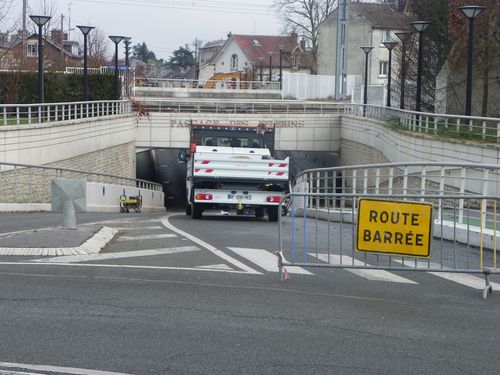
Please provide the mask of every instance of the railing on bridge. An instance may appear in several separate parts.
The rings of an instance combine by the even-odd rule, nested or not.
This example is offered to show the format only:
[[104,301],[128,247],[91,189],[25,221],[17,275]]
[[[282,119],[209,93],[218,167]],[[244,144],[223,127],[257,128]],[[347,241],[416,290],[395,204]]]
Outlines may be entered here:
[[228,78],[213,80],[176,79],[154,78],[149,78],[146,80],[136,82],[136,87],[176,88],[199,89],[208,89],[229,90],[227,91],[236,90],[280,90],[280,85],[279,81],[256,81]]
[[157,183],[143,180],[112,175],[57,167],[31,165],[0,162],[0,203],[49,203],[51,200],[51,183],[53,179],[58,178],[85,179],[88,182],[102,183],[133,187],[147,190],[162,191],[162,185]]
[[141,104],[150,112],[198,113],[227,113],[258,114],[271,113],[290,114],[345,113],[351,113],[351,108],[340,103],[322,102],[313,102],[273,100],[223,100],[217,101],[206,99],[188,99],[190,100],[171,98],[167,99],[149,98]]
[[[497,230],[499,219],[497,208],[500,197],[500,166],[495,165],[452,163],[416,163],[395,163],[315,169],[304,171],[297,176],[293,192],[288,196],[290,217],[283,217],[279,219],[280,268],[287,266],[373,269],[380,270],[471,273],[484,273],[487,286],[483,290],[483,298],[490,290],[489,277],[490,273],[499,273],[497,266]],[[431,251],[429,257],[418,259],[412,256],[361,252],[357,250],[357,238],[359,203],[361,198],[408,202],[426,203],[432,205]],[[387,240],[382,236],[381,241]]]
[[126,100],[114,100],[110,101],[69,102],[57,103],[31,104],[0,104],[0,125],[14,125],[37,124],[49,122],[55,122],[116,115],[127,114],[132,113],[132,105],[130,101]]
[[483,141],[490,142],[500,142],[500,118],[493,118],[455,115],[410,111],[380,106],[352,104],[346,106],[348,112],[353,115],[379,119],[386,121],[395,128],[398,128],[418,133],[457,138]]

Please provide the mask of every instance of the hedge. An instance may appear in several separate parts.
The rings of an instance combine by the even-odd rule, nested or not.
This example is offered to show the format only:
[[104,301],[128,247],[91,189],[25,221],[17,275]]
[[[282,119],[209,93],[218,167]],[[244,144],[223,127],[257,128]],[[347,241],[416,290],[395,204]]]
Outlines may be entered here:
[[[38,72],[0,72],[0,103],[7,104],[29,104],[38,102],[37,86],[38,76]],[[78,74],[44,73],[45,103],[68,102],[83,101],[83,75]],[[114,100],[114,75],[94,74],[89,74],[89,100]]]

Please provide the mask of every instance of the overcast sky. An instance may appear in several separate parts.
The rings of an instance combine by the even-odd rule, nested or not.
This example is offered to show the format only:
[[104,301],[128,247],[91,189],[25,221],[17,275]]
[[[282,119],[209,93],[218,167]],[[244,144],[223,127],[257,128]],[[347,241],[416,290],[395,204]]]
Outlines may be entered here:
[[[196,38],[206,41],[225,38],[230,31],[236,34],[280,34],[281,24],[270,6],[273,0],[133,0],[28,0],[29,12],[37,12],[52,5],[58,10],[53,13],[60,23],[61,12],[67,17],[71,16],[71,27],[82,24],[99,27],[106,35],[123,35],[132,37],[132,44],[145,42],[158,57],[168,58],[172,51],[183,45],[192,43]],[[23,0],[15,0],[15,6],[12,10],[11,22],[19,20]],[[80,40],[80,30],[71,31],[71,39]],[[65,29],[69,25],[66,18]],[[28,18],[28,24],[32,23]]]

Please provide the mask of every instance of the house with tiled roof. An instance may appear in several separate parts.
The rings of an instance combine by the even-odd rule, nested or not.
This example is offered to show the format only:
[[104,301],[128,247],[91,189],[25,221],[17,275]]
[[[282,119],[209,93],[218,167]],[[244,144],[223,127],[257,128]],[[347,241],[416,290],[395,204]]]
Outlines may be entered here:
[[[52,30],[50,38],[43,38],[45,52],[44,61],[45,69],[52,69],[63,70],[69,66],[73,67],[82,65],[83,59],[83,53],[77,42],[69,41],[65,32],[62,36],[60,30]],[[25,46],[26,50],[23,52],[23,44],[20,38],[10,46],[10,50],[14,59],[17,61],[17,66],[20,66],[24,52],[25,60],[23,68],[30,70],[36,70],[38,61],[38,34],[32,34],[27,37]]]
[[207,80],[219,74],[241,74],[244,80],[259,80],[262,72],[262,80],[269,80],[269,70],[271,70],[271,81],[279,81],[279,72],[280,58],[283,71],[304,72],[310,73],[311,63],[311,58],[303,43],[298,43],[296,34],[287,36],[257,35],[251,35],[229,34],[227,39],[212,57],[200,65],[200,79]]
[[[348,2],[348,27],[344,34],[348,41],[347,56],[347,76],[358,76],[357,82],[359,86],[364,75],[365,54],[359,47],[368,45],[374,47],[369,56],[368,85],[383,85],[387,82],[389,53],[382,43],[391,40],[398,41],[394,33],[401,31],[411,31],[410,22],[415,20],[405,10],[406,1],[399,0],[389,4],[354,2]],[[318,60],[318,74],[334,75],[336,66],[336,54],[338,7],[319,25]],[[397,71],[397,61],[393,60],[392,72]]]

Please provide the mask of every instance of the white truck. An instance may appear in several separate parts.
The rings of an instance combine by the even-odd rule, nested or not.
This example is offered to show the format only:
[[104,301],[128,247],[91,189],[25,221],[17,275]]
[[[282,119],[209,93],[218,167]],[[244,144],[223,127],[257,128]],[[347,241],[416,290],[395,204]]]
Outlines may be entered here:
[[239,215],[254,215],[259,218],[267,214],[269,221],[277,221],[279,213],[279,203],[289,188],[289,158],[282,160],[273,160],[272,153],[274,146],[274,128],[261,124],[257,126],[241,125],[221,125],[191,124],[191,143],[189,156],[185,151],[180,153],[179,161],[187,163],[186,191],[186,214],[195,219],[201,219],[204,211],[211,209],[221,210],[224,214],[234,210]]

